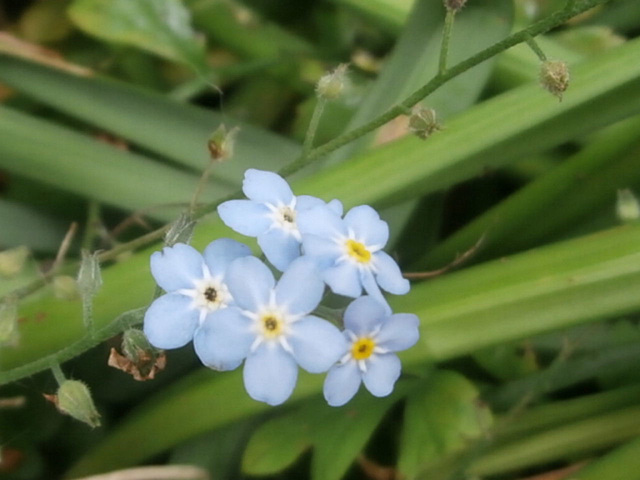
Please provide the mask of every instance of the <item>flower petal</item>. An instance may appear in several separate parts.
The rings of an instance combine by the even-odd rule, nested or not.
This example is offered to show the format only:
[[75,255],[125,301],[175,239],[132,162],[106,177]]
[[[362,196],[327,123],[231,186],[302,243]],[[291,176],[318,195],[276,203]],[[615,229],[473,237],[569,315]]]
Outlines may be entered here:
[[367,362],[367,370],[363,375],[363,381],[366,387],[374,396],[381,397],[389,395],[393,390],[395,383],[399,377],[401,372],[401,363],[398,357],[394,354],[385,354],[383,355],[373,355]]
[[236,304],[241,308],[255,313],[261,307],[267,304],[269,300],[271,292],[275,284],[274,278],[268,267],[258,259],[252,256],[248,256],[239,258],[232,262],[227,270],[225,281]]
[[362,296],[350,303],[347,307],[344,314],[344,324],[346,329],[354,333],[358,336],[365,336],[370,334],[384,322],[386,315],[384,306],[369,296]]
[[333,210],[325,205],[320,205],[307,210],[298,211],[296,221],[298,227],[301,234],[310,234],[332,239],[336,237],[343,237],[347,235],[347,230],[340,216]]
[[385,290],[394,294],[399,295],[408,293],[410,289],[410,284],[408,280],[404,278],[395,260],[386,253],[382,251],[379,251],[374,254],[374,263],[377,283]]
[[390,306],[382,293],[381,289],[377,283],[373,273],[371,270],[360,270],[360,278],[364,289],[367,294],[372,298],[381,304],[384,308],[387,315],[391,315],[392,311]]
[[351,208],[344,218],[344,222],[348,229],[354,232],[357,240],[362,241],[368,246],[377,246],[381,248],[385,246],[388,240],[389,234],[389,230],[388,225],[385,221],[381,220],[377,212],[371,207],[367,205],[363,205]]
[[243,191],[249,199],[259,203],[269,203],[275,205],[286,204],[290,204],[294,197],[291,189],[287,182],[280,176],[276,173],[254,169],[248,169],[245,173],[243,184]]
[[222,238],[213,241],[206,247],[203,254],[205,262],[209,269],[212,276],[215,277],[219,276],[223,277],[230,263],[235,259],[246,256],[251,255],[251,251],[249,247],[244,244],[228,238]]
[[302,235],[302,242],[304,255],[312,258],[321,269],[327,268],[334,265],[336,260],[342,255],[342,249],[335,241],[315,235]]
[[270,216],[270,211],[265,205],[248,200],[230,200],[219,205],[217,209],[219,216],[224,223],[235,231],[247,236],[254,237],[267,230],[273,222]]
[[293,262],[289,267],[282,275],[275,288],[276,301],[279,306],[286,307],[288,313],[295,315],[300,314],[306,314],[312,311],[317,307],[321,300],[324,292],[324,283],[318,272],[315,264],[307,258],[301,257]]
[[152,274],[159,286],[165,291],[170,292],[182,289],[189,289],[194,288],[194,281],[203,278],[203,268],[204,262],[201,254],[195,249],[188,245],[179,243],[171,247],[166,247],[160,252],[156,252],[151,255],[150,264]]
[[403,313],[393,315],[384,321],[383,325],[376,339],[377,343],[382,347],[394,352],[405,350],[415,345],[419,338],[419,320],[417,316],[413,314]]
[[144,332],[151,344],[157,348],[166,349],[180,348],[190,342],[199,323],[199,310],[190,308],[192,299],[180,294],[170,293],[157,298],[146,311],[144,319]]
[[359,297],[362,291],[361,281],[359,275],[358,268],[347,262],[345,262],[334,267],[329,268],[323,271],[322,273],[324,281],[328,284],[332,291],[337,294],[352,297]]
[[341,406],[347,403],[358,391],[361,381],[361,376],[358,368],[356,362],[350,361],[342,365],[335,365],[329,371],[325,380],[323,390],[324,396],[330,406]]
[[344,209],[341,201],[336,199],[334,199],[327,203],[328,207],[338,215],[342,217]]
[[307,195],[300,195],[296,197],[296,211],[301,211],[310,209],[314,207],[319,206],[325,205],[325,202],[321,199],[313,196]]
[[326,371],[348,352],[348,343],[342,333],[332,324],[315,316],[308,316],[292,324],[292,334],[287,338],[293,350],[293,355],[298,364],[310,373],[320,373]]
[[251,354],[246,358],[243,374],[245,387],[249,395],[256,400],[264,402],[270,405],[279,405],[289,398],[293,391],[297,380],[298,368],[293,357],[278,344],[271,342],[264,342]]
[[258,243],[269,262],[279,270],[284,271],[292,261],[300,256],[300,242],[292,235],[280,228],[272,228],[258,235]]
[[215,312],[207,316],[204,322],[196,331],[194,337],[194,345],[196,353],[202,362],[209,367],[219,370],[232,370],[241,364],[243,359],[249,354],[250,348],[256,337],[251,328],[252,324],[251,320],[242,314],[237,308],[229,307]]

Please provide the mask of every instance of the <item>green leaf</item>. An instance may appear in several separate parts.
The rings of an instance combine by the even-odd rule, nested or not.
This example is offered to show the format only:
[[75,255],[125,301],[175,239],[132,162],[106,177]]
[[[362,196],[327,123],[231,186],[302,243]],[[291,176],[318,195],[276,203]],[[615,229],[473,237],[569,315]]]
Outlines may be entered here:
[[7,248],[15,246],[24,245],[34,250],[49,252],[56,252],[63,238],[67,227],[62,222],[35,209],[16,202],[0,199],[0,218],[2,218],[2,227],[0,231],[0,248]]
[[[190,201],[197,183],[197,177],[156,162],[140,155],[120,150],[97,140],[50,122],[4,107],[0,107],[0,165],[9,171],[81,196],[130,211],[155,207],[147,212],[150,217],[166,220],[173,219],[182,206]],[[222,195],[231,191],[229,187],[217,184],[215,194]],[[174,204],[173,208],[157,208],[167,204]],[[211,192],[206,192],[206,197],[212,199]]]
[[204,48],[197,40],[191,25],[190,13],[179,0],[74,0],[68,11],[70,17],[75,24],[87,33],[107,41],[133,46],[156,54],[168,59],[185,63],[205,74],[207,67]]
[[473,441],[482,437],[491,425],[492,417],[488,408],[480,403],[477,389],[460,374],[446,371],[436,371],[408,396],[405,412],[398,465],[398,469],[401,475],[414,478],[422,471],[436,463],[463,449]]
[[229,128],[240,126],[233,160],[217,166],[212,173],[212,178],[221,180],[222,185],[239,185],[244,171],[248,166],[275,171],[297,155],[299,148],[295,143],[276,135],[229,118],[211,110],[175,102],[162,95],[131,86],[121,82],[98,77],[80,76],[4,54],[0,54],[0,79],[20,92],[76,118],[117,135],[155,153],[200,172],[205,168],[210,158],[207,149],[207,142],[210,135],[223,121]]

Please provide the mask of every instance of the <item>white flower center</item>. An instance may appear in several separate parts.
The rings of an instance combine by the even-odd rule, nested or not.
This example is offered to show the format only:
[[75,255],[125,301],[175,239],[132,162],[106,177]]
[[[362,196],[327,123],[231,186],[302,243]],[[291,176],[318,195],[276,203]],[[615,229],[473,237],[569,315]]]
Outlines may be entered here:
[[194,280],[194,288],[178,290],[178,293],[192,298],[190,308],[200,310],[200,323],[202,323],[208,313],[219,309],[226,308],[233,298],[227,287],[223,282],[221,277],[212,277],[207,266],[203,264],[203,278]]
[[294,198],[288,205],[286,204],[275,205],[271,204],[266,204],[270,211],[270,217],[273,222],[271,228],[278,228],[295,237],[299,241],[302,239],[296,222],[297,212],[295,209],[296,199]]

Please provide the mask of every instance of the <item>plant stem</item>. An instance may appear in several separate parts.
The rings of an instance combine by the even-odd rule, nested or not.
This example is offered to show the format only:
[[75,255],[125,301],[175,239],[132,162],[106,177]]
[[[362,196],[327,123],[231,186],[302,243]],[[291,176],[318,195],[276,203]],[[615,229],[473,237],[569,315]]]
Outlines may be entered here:
[[100,221],[100,204],[94,200],[90,200],[88,204],[87,220],[82,242],[82,249],[89,251],[94,251],[93,244],[96,233],[97,227]]
[[118,334],[122,331],[135,325],[142,322],[147,306],[128,311],[123,313],[110,323],[100,329],[96,330],[93,337],[87,335],[57,352],[21,366],[4,372],[0,372],[0,385],[6,384],[19,379],[32,375],[48,368],[54,369],[54,365],[59,367],[59,364],[63,363],[87,351],[96,346],[106,339]]
[[52,363],[51,365],[51,369],[54,376],[59,387],[60,386],[66,381],[66,378],[60,367],[59,363]]
[[439,65],[438,74],[443,75],[446,71],[446,67],[448,54],[451,35],[455,17],[455,10],[447,9],[443,30],[441,47],[439,61]]
[[308,129],[306,133],[303,145],[302,152],[302,157],[307,156],[312,149],[314,140],[320,120],[326,104],[327,100],[324,98],[319,96],[312,115]]
[[547,58],[545,54],[539,46],[533,37],[529,35],[530,36],[527,36],[525,40],[527,44],[536,54],[540,60],[542,62],[546,62]]
[[93,338],[95,334],[95,330],[93,320],[93,295],[89,294],[82,295],[83,316],[83,320],[84,324],[89,336]]

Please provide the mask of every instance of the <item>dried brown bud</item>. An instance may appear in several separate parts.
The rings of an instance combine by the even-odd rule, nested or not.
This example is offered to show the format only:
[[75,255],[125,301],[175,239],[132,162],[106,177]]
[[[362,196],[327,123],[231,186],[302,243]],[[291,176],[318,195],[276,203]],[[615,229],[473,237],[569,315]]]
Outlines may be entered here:
[[239,131],[239,127],[235,127],[228,131],[224,124],[221,124],[211,135],[208,142],[208,148],[212,159],[218,161],[225,161],[233,156],[236,135]]
[[467,0],[444,0],[444,5],[446,9],[452,11],[457,12],[461,10],[464,6],[466,4]]
[[164,352],[151,346],[143,332],[136,329],[129,329],[123,334],[122,349],[123,354],[121,354],[112,347],[108,361],[108,365],[123,371],[132,375],[135,380],[142,381],[153,379],[157,373],[165,368],[166,364],[166,357]]
[[569,86],[569,72],[567,64],[562,61],[552,61],[548,60],[542,63],[540,71],[540,82],[543,87],[561,100],[563,94]]

